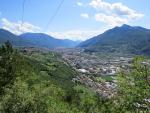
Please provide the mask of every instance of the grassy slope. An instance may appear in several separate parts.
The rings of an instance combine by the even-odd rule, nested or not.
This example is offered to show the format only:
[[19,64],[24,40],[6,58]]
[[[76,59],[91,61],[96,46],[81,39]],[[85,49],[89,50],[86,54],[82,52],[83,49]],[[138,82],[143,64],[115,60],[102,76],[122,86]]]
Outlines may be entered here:
[[28,59],[29,63],[40,78],[42,80],[50,80],[52,84],[53,83],[57,85],[60,85],[58,86],[66,89],[69,89],[73,87],[74,85],[75,84],[71,81],[73,77],[77,76],[78,73],[71,67],[63,62],[61,59],[62,58],[58,55],[53,53],[44,53],[38,52],[40,53],[34,52],[30,53],[27,53],[25,56],[26,59]]

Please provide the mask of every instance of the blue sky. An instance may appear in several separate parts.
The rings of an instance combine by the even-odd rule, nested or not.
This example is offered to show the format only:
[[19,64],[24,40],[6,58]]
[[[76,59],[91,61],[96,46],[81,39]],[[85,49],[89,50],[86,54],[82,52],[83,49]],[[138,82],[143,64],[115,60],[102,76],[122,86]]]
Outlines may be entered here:
[[[150,29],[150,0],[64,0],[63,4],[55,17],[52,22],[48,24],[50,19],[55,13],[57,8],[61,1],[62,0],[25,0],[25,5],[24,14],[23,16],[22,6],[23,0],[1,0],[0,7],[0,27],[8,30],[16,34],[20,34],[26,32],[41,32],[46,33],[53,36],[57,38],[62,38],[60,39],[66,38],[76,40],[84,40],[99,34],[115,26],[119,26],[123,24],[127,24],[135,26],[142,26]],[[22,15],[23,17],[24,22],[22,25]]]

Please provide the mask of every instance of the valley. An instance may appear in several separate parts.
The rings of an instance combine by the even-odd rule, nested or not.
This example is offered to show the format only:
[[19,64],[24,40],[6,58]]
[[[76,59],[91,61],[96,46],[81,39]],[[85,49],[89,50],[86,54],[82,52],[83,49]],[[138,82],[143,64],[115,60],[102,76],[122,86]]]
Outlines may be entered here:
[[117,54],[113,56],[108,56],[104,54],[100,53],[90,52],[92,53],[85,52],[84,49],[66,49],[61,48],[59,49],[54,49],[53,51],[58,53],[62,55],[62,58],[72,66],[78,70],[79,72],[88,74],[107,75],[114,75],[118,73],[116,72],[119,72],[121,67],[124,68],[128,69],[129,66],[134,56],[132,55],[126,55],[118,56]]
[[[107,56],[103,55],[103,56],[99,53],[93,53],[85,52],[84,49],[78,48],[62,48],[48,49],[42,48],[44,49],[32,48],[19,48],[19,51],[25,55],[30,56],[34,58],[39,58],[42,54],[46,54],[45,55],[49,53],[54,57],[59,57],[56,59],[72,68],[73,68],[76,73],[76,76],[71,76],[73,77],[69,80],[71,81],[75,84],[81,84],[86,87],[89,88],[96,93],[101,97],[106,98],[112,98],[115,94],[116,96],[116,86],[117,86],[116,82],[116,78],[119,73],[123,70],[129,71],[131,67],[131,60],[132,62],[134,56],[132,55],[125,55],[125,57],[119,55]],[[39,61],[41,59],[35,59]],[[56,78],[58,77],[57,75]]]
[[118,75],[122,70],[126,70],[126,71],[130,70],[131,65],[131,61],[132,61],[134,56],[132,55],[124,55],[125,57],[118,55],[108,56],[102,55],[99,53],[94,53],[85,52],[84,49],[76,48],[77,49],[69,48],[56,48],[58,49],[49,50],[55,52],[61,55],[63,60],[74,68],[79,74],[80,75],[72,79],[75,83],[77,82],[83,84],[99,94],[99,95],[104,97],[109,98],[114,94],[116,93],[115,90],[115,85],[116,87],[115,81],[116,75]]
[[[130,113],[136,109],[138,111],[149,111],[149,77],[150,73],[149,47],[149,30],[142,28],[123,25],[124,26],[114,28],[97,37],[95,37],[80,43],[77,41],[59,40],[45,34],[37,33],[29,33],[17,36],[5,30],[0,30],[0,38],[1,42],[0,53],[0,103],[0,112],[5,113],[9,112],[16,113],[29,113],[77,113],[120,113],[120,111],[124,113],[124,109]],[[143,39],[136,39],[138,45],[132,45],[137,34],[133,36],[131,41],[125,39],[127,36],[133,34],[129,31],[137,29],[148,34],[142,33]],[[126,31],[124,35],[120,36],[121,30]],[[113,36],[116,38],[114,42],[112,40]],[[140,42],[146,42],[145,44],[140,44]],[[122,109],[122,104],[126,108]],[[128,109],[129,106],[133,106],[129,110]],[[101,36],[105,36],[104,40]],[[114,30],[117,33],[113,34]],[[93,45],[93,39],[95,44]]]
[[150,21],[150,0],[1,0],[0,5],[0,113],[150,113]]

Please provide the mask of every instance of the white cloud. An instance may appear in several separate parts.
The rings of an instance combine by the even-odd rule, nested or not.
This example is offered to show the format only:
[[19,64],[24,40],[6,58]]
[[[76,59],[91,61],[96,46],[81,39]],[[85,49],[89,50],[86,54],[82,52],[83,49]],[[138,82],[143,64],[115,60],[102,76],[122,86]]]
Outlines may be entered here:
[[108,29],[108,27],[105,27],[101,28],[97,30],[73,30],[61,32],[50,32],[46,33],[54,37],[61,39],[65,39],[78,40],[85,40],[93,37],[94,36],[98,35],[102,33],[106,30]]
[[119,2],[115,3],[112,3],[106,2],[103,0],[93,0],[88,4],[95,9],[97,9],[98,13],[96,15],[95,13],[95,18],[98,22],[99,21],[103,22],[107,24],[107,23],[115,26],[116,25],[124,24],[129,22],[130,21],[134,21],[132,20],[138,19],[144,16],[145,15],[134,10]]
[[113,4],[103,1],[105,0],[92,0],[89,5],[93,7],[94,8],[109,12],[114,13],[118,15],[123,16],[121,15],[128,16],[130,18],[135,18],[133,19],[138,18],[139,18],[143,16],[143,14],[139,13],[136,11],[119,2],[115,3],[111,3]]
[[86,13],[82,13],[80,16],[87,19],[89,18],[89,15]]
[[99,13],[95,15],[95,16],[96,21],[98,21],[102,22],[111,26],[119,26],[123,24],[127,24],[128,22],[128,20],[124,18],[120,18],[120,17],[113,15],[113,16],[102,14],[104,13]]
[[22,23],[21,21],[16,22],[12,22],[6,19],[7,18],[2,18],[1,20],[2,24],[2,28],[8,30],[13,33],[19,35],[17,34],[21,34],[27,32],[39,32],[40,31],[40,27],[36,26],[33,25],[27,22]]
[[[79,40],[85,40],[97,35],[101,34],[103,32],[109,28],[105,26],[106,27],[101,28],[97,30],[92,30],[94,29],[88,30],[72,30],[61,32],[45,32],[48,34],[56,38],[63,39]],[[12,22],[6,19],[7,18],[2,18],[1,20],[2,24],[2,28],[3,28],[10,31],[11,32],[18,35],[26,32],[41,32],[42,30],[38,27],[31,24],[27,22],[23,23],[22,27],[21,25],[21,21],[16,22]],[[45,33],[44,31],[43,33]]]
[[111,7],[111,4],[107,3],[108,2],[104,2],[101,0],[93,0],[88,4],[94,8],[99,9],[109,9],[110,11]]
[[144,16],[143,14],[139,13],[138,12],[134,10],[129,8],[121,3],[116,3],[112,4],[112,9],[115,13],[119,15],[123,15],[128,16],[128,18],[132,19],[136,19],[140,18]]
[[83,6],[83,3],[82,3],[78,1],[77,4],[79,6]]

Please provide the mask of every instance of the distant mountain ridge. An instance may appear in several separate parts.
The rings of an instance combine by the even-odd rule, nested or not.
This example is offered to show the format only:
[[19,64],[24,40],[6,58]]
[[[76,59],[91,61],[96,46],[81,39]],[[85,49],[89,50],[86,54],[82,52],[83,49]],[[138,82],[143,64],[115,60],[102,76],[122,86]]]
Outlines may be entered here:
[[66,39],[57,39],[53,37],[43,33],[25,33],[21,35],[18,36],[6,30],[2,29],[0,29],[0,44],[2,44],[7,41],[9,41],[15,46],[31,47],[39,47],[50,48],[65,47],[74,47],[81,42],[78,41],[74,41]]
[[118,53],[122,52],[123,53],[140,54],[149,54],[150,56],[150,30],[142,27],[136,26],[132,26],[134,27],[125,24],[120,27],[115,27],[112,29],[108,30],[102,34],[99,35],[85,41],[80,43],[77,47],[85,48],[86,51],[97,52],[113,52]]

